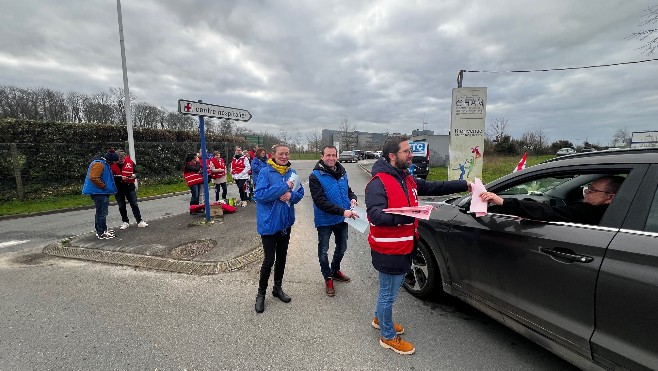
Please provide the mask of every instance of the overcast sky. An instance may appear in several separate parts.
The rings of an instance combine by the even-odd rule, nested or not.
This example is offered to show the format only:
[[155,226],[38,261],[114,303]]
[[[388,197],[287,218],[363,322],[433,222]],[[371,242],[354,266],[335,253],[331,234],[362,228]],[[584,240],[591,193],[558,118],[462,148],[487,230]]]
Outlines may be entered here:
[[[317,129],[337,129],[345,116],[361,131],[409,133],[423,125],[439,134],[449,133],[451,94],[459,70],[509,71],[598,65],[658,58],[639,51],[642,42],[625,38],[639,29],[643,10],[658,0],[517,0],[477,1],[429,0],[345,1],[321,0],[206,0],[123,0],[122,9],[130,91],[140,100],[175,112],[179,98],[250,110],[253,118],[246,125],[256,131],[304,133]],[[509,120],[509,133],[518,138],[526,131],[542,128],[550,140],[567,139],[578,145],[585,140],[607,146],[617,129],[632,131],[658,130],[658,61],[639,64],[558,72],[510,73],[465,73],[463,87],[488,87],[487,126],[495,117]],[[0,84],[28,88],[41,87],[92,94],[123,86],[116,1],[83,0],[33,1],[0,0]]]

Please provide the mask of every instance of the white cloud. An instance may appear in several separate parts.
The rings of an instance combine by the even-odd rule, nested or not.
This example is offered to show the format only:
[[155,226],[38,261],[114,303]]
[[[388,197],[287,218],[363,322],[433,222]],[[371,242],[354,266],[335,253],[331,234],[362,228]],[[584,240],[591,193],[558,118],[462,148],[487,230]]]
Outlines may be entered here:
[[[336,128],[346,115],[360,130],[409,132],[427,121],[427,128],[443,134],[449,128],[451,88],[456,87],[456,74],[460,69],[497,71],[502,73],[465,73],[463,85],[488,87],[488,117],[506,117],[514,135],[542,127],[552,139],[585,140],[606,145],[617,129],[656,130],[658,87],[654,82],[658,72],[658,62],[572,71],[508,73],[504,71],[582,66],[650,59],[639,51],[640,42],[624,38],[636,30],[643,10],[656,1],[588,0],[578,1],[562,0],[535,2],[508,0],[492,2],[472,1],[295,1],[251,0],[233,1],[181,0],[122,2],[124,29],[131,91],[142,101],[174,110],[179,97],[250,110],[253,116],[249,128],[276,132],[280,128],[302,132],[320,128]],[[0,19],[0,82],[21,87],[46,87],[57,90],[95,93],[123,85],[115,1],[3,1]]]

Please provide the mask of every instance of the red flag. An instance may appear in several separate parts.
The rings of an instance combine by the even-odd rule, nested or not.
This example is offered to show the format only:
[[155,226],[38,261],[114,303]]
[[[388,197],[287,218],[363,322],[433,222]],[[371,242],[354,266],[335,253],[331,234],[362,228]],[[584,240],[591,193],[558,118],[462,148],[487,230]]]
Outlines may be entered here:
[[522,158],[519,162],[513,172],[513,173],[521,170],[525,169],[526,165],[527,154],[525,151]]

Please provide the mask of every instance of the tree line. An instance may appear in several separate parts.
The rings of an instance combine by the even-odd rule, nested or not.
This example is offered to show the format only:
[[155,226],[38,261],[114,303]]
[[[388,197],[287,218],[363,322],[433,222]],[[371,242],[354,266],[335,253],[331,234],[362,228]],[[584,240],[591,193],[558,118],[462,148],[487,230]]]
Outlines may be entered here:
[[[562,139],[551,142],[542,128],[524,132],[518,140],[514,138],[508,133],[509,127],[509,121],[501,117],[496,117],[491,120],[485,133],[485,152],[503,155],[518,155],[526,152],[529,154],[538,155],[555,154],[560,148],[572,148],[576,149],[591,148],[598,150],[605,149],[609,147],[588,142],[586,138],[581,144],[575,144],[568,140]],[[632,133],[629,130],[625,129],[618,129],[611,139],[612,146],[630,146]]]

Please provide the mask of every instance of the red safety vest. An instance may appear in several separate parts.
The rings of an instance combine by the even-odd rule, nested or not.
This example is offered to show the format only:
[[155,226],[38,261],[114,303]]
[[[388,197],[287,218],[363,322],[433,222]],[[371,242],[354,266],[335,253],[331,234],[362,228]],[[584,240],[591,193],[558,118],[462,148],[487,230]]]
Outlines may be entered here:
[[[222,177],[226,175],[226,169],[224,161],[221,157],[218,159],[214,157],[208,160],[208,173],[210,178],[213,179],[217,179]],[[213,164],[215,169],[220,169],[224,171],[217,173],[213,173],[210,168],[210,167],[211,162]]]
[[231,174],[234,175],[240,174],[245,168],[245,161],[247,161],[247,156],[243,156],[238,159],[233,158],[232,160],[231,167]]
[[[414,246],[414,240],[417,235],[418,220],[414,218],[413,222],[409,224],[403,224],[395,226],[377,226],[371,223],[368,239],[371,248],[378,253],[390,255],[402,255],[411,253]],[[416,187],[416,183],[412,176],[406,176],[404,180],[406,183],[408,194],[405,194],[397,179],[391,175],[386,173],[378,173],[371,179],[378,178],[382,181],[387,195],[388,203],[388,208],[409,207],[413,207],[418,206],[418,201]]]
[[[134,172],[134,162],[126,155],[122,169],[118,163],[114,163],[110,166],[114,175],[119,175],[130,178]],[[122,182],[127,183],[135,183],[135,179],[129,179],[125,180],[122,180]]]
[[[188,186],[190,186],[203,183],[203,179],[202,175],[197,172],[185,172],[185,169],[184,172],[184,177],[186,182]],[[191,165],[194,162],[190,162]]]

